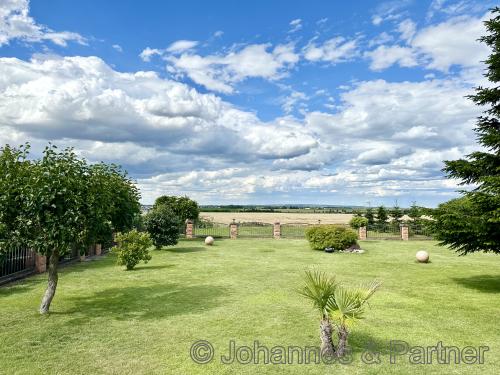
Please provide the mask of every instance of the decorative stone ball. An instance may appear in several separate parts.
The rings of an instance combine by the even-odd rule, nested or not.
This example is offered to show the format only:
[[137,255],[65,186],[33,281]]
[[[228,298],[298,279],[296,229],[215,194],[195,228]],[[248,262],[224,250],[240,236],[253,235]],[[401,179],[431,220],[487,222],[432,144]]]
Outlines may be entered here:
[[213,245],[214,241],[214,238],[211,236],[207,236],[205,239],[205,244],[210,246]]
[[418,262],[423,263],[427,263],[429,259],[429,255],[426,251],[422,250],[421,250],[416,253],[416,258]]

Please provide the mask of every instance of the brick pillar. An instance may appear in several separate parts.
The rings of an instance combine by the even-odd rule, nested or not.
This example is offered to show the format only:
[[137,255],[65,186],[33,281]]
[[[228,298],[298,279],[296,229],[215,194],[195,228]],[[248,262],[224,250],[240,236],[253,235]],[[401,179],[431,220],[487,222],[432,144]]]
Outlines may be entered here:
[[400,226],[401,235],[401,239],[404,241],[408,241],[409,239],[409,227],[405,225],[401,225],[403,226]]
[[233,221],[230,225],[230,238],[232,239],[236,239],[238,235],[238,227],[237,223],[233,220]]
[[187,219],[186,222],[186,238],[191,239],[193,238],[194,226],[194,222],[191,220]]
[[358,229],[358,236],[359,240],[366,240],[367,238],[367,230],[366,226],[363,226]]
[[47,259],[46,256],[44,256],[38,253],[36,253],[35,258],[35,269],[37,273],[42,273],[46,272]]
[[101,256],[102,254],[102,245],[100,244],[96,244],[95,247],[95,255],[97,256]]
[[275,222],[274,225],[273,231],[273,235],[275,239],[280,239],[281,237],[281,227],[280,222]]

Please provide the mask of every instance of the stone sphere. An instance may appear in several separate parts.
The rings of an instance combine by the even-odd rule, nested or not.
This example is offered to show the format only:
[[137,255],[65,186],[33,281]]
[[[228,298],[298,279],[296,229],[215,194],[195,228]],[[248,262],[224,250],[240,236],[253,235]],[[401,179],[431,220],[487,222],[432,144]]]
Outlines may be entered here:
[[429,255],[427,251],[421,250],[416,253],[416,258],[418,262],[423,263],[427,263],[429,260]]
[[205,244],[210,246],[213,245],[214,241],[214,238],[211,236],[207,236],[205,239]]

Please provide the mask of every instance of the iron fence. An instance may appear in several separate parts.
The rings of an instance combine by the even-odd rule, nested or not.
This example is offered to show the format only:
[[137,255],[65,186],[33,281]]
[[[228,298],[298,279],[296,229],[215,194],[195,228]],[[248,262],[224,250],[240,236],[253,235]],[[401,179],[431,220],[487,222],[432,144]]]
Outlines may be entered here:
[[258,222],[239,222],[238,225],[238,237],[247,238],[274,238],[274,228],[273,224]]
[[[79,258],[80,253],[79,249],[75,246],[72,246],[72,247],[69,252],[59,258],[59,263],[66,263],[74,260],[78,258]],[[87,249],[86,254],[86,255],[90,255]]]
[[211,222],[201,221],[203,222],[196,222],[193,226],[193,237],[202,237],[211,236],[215,238],[230,238],[230,232],[229,225],[227,224]]
[[183,224],[179,226],[179,237],[185,237],[186,233],[186,226],[187,225]]
[[401,230],[399,224],[387,223],[379,223],[375,224],[367,225],[367,239],[375,239],[400,240],[402,239],[401,234]]
[[9,250],[5,253],[0,254],[0,284],[34,272],[35,266],[35,253],[30,249],[22,247],[18,247]]
[[311,226],[310,224],[304,223],[290,223],[286,224],[282,224],[281,227],[281,238],[305,238],[305,233],[307,228]]
[[431,229],[428,225],[420,224],[410,224],[408,225],[409,231],[409,239],[414,240],[426,240],[433,239],[433,234]]

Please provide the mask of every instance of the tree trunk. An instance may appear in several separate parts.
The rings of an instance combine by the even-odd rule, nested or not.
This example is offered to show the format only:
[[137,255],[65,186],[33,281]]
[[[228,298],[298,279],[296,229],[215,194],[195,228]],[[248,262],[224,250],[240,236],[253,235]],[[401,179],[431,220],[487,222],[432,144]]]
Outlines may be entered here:
[[40,314],[47,314],[49,311],[50,305],[55,294],[58,281],[58,274],[59,254],[59,250],[53,250],[49,259],[48,276],[48,284],[39,309]]
[[347,327],[343,326],[344,325],[339,325],[338,328],[338,338],[339,340],[337,349],[336,353],[338,357],[343,357],[346,353],[348,342],[348,332]]
[[333,345],[332,338],[332,325],[328,319],[322,319],[320,323],[320,330],[321,350],[321,354],[327,356],[335,356],[335,349]]

